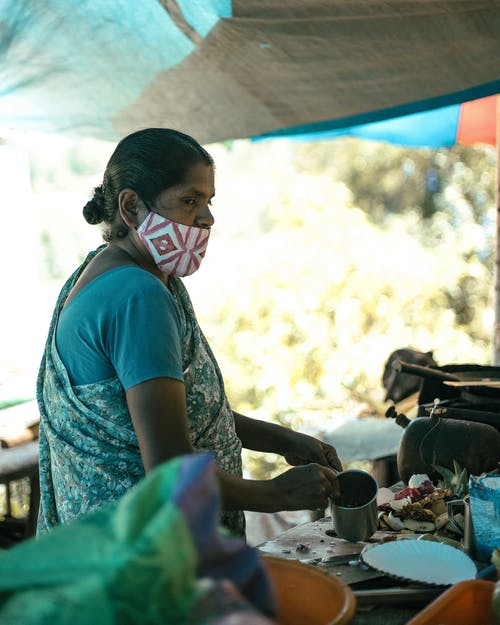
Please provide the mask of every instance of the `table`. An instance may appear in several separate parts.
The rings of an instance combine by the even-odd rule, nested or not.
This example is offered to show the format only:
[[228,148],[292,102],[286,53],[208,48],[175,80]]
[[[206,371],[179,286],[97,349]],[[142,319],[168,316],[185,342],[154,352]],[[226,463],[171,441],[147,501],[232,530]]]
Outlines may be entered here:
[[[6,484],[6,518],[0,521],[0,548],[4,548],[35,535],[39,502],[38,451],[38,435],[39,415],[36,400],[0,410],[0,484]],[[27,517],[23,519],[18,519],[11,516],[11,500],[10,483],[27,477],[30,482],[30,493],[29,512]]]
[[[339,577],[351,587],[357,599],[357,611],[350,625],[404,625],[428,603],[440,594],[444,589],[406,585],[401,585],[396,581],[375,570],[363,570],[358,563],[358,556],[366,543],[351,543],[332,535],[332,522],[330,517],[325,517],[321,520],[304,523],[286,531],[276,537],[257,546],[261,553],[294,560],[317,566],[329,574]],[[384,532],[376,532],[369,542],[377,542],[388,534]]]

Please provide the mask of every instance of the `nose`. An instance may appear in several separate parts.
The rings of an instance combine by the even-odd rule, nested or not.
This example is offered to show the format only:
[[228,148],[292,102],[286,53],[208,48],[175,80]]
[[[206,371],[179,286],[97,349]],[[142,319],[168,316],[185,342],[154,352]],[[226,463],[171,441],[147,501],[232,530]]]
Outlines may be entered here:
[[215,221],[211,211],[209,205],[207,205],[203,212],[197,216],[196,221],[196,226],[203,228],[211,228]]

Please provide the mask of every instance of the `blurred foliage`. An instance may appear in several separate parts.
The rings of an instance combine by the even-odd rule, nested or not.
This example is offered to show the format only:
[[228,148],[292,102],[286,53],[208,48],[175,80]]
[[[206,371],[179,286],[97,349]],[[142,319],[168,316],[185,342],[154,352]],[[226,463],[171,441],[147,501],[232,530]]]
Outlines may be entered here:
[[[494,202],[495,152],[486,147],[432,151],[399,148],[360,140],[346,139],[322,143],[270,145],[232,145],[230,155],[216,154],[219,176],[229,164],[232,172],[241,160],[252,174],[250,183],[238,175],[237,201],[226,201],[226,194],[216,202],[216,233],[227,221],[238,222],[242,214],[245,227],[211,244],[201,274],[208,282],[206,291],[201,286],[197,309],[225,373],[228,394],[236,410],[264,419],[270,419],[310,432],[329,431],[339,419],[358,414],[383,415],[384,409],[381,377],[385,361],[393,350],[409,345],[422,351],[433,350],[439,364],[455,362],[489,364],[491,356],[495,207]],[[283,467],[281,461],[247,451],[247,465],[254,474],[271,474]],[[426,180],[431,166],[440,184],[432,189],[432,211]],[[254,211],[253,228],[248,225],[248,211]]]
[[324,173],[344,182],[353,194],[353,203],[364,211],[375,223],[383,224],[390,215],[404,213],[411,209],[428,222],[421,225],[428,227],[432,225],[429,221],[438,211],[444,213],[455,228],[469,218],[479,224],[483,222],[487,210],[494,201],[494,190],[496,159],[495,151],[490,148],[472,148],[458,145],[451,148],[433,149],[410,149],[379,142],[346,139],[339,141],[301,144],[296,151],[297,168],[306,173]]
[[[327,431],[347,415],[383,415],[381,375],[385,361],[394,349],[410,346],[423,351],[432,350],[438,364],[465,363],[490,364],[492,349],[496,155],[492,148],[409,149],[374,142],[346,138],[316,143],[235,141],[207,146],[215,158],[217,195],[214,202],[215,223],[208,252],[200,271],[185,281],[200,320],[223,370],[228,395],[235,410],[311,432]],[[65,249],[69,242],[75,256],[87,250],[74,250],[73,232],[86,232],[79,204],[77,227],[58,230],[54,223],[42,233],[48,275],[68,275],[74,266],[64,266],[65,253],[52,268],[53,249]],[[103,166],[102,151],[92,160],[88,143],[81,153],[72,148],[66,162],[71,172],[51,178],[59,181],[84,175],[88,184]],[[246,453],[247,469],[254,475],[271,475],[283,466],[273,455]],[[32,155],[33,177],[38,188],[49,189],[44,173],[46,162]],[[107,158],[111,150],[107,144],[103,152]]]
[[88,182],[98,184],[98,177],[102,175],[108,159],[114,148],[113,144],[89,138],[76,141],[63,136],[53,135],[48,136],[32,134],[29,141],[28,150],[29,166],[32,189],[36,193],[43,193],[49,191],[65,191],[90,193],[92,189]]

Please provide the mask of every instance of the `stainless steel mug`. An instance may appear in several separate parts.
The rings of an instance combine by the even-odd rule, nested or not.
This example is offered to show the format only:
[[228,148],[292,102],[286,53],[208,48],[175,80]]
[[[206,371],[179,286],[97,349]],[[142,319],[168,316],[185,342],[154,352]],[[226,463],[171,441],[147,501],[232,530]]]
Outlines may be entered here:
[[350,469],[337,473],[341,495],[331,500],[331,512],[334,530],[339,537],[351,542],[365,541],[373,535],[378,526],[377,499],[378,483],[368,472],[354,469]]
[[[473,559],[478,555],[476,553],[474,531],[470,506],[470,499],[468,495],[461,499],[456,499],[447,502],[447,507],[449,522],[461,536],[463,540],[464,551]],[[461,520],[459,515],[462,515],[463,525],[459,521]]]

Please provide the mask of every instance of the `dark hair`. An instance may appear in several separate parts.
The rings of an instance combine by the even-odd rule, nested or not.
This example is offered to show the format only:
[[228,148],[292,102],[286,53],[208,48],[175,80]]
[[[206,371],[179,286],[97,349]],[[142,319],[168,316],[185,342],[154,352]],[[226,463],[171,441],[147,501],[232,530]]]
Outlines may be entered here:
[[109,242],[116,238],[123,238],[127,235],[128,227],[121,218],[118,209],[118,196],[121,190],[129,188],[137,192],[144,202],[153,203],[163,190],[181,183],[185,177],[187,170],[193,165],[201,162],[213,167],[214,161],[210,154],[193,138],[176,130],[159,128],[149,128],[132,133],[119,142],[109,160],[104,173],[102,184],[94,189],[92,199],[83,207],[83,215],[88,223],[95,224],[103,222],[107,225],[103,233],[104,240]]

